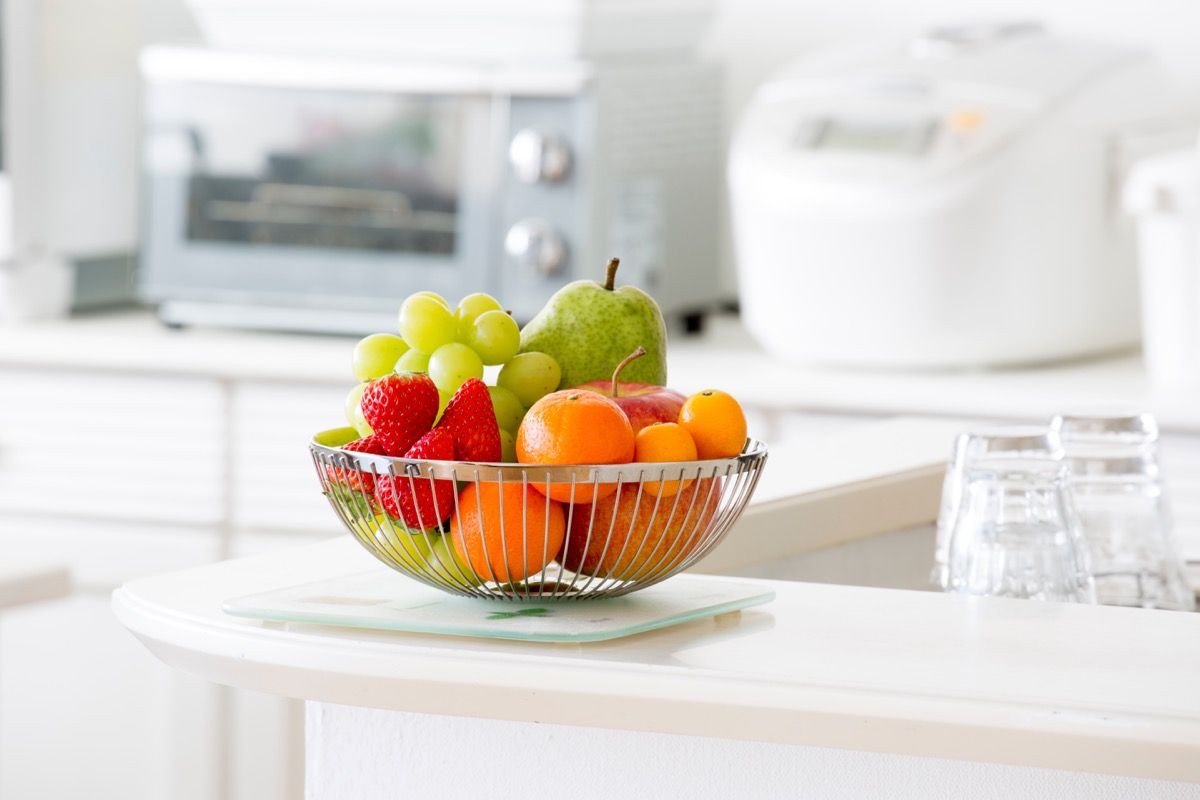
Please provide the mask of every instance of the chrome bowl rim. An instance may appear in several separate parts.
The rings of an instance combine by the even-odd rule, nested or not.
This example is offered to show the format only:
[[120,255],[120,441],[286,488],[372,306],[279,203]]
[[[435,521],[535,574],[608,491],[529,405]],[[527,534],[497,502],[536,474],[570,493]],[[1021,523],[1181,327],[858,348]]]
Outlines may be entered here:
[[618,464],[549,465],[532,463],[484,462],[431,460],[384,456],[362,453],[320,443],[319,437],[331,431],[317,433],[310,441],[310,451],[340,462],[343,458],[347,467],[356,466],[361,470],[376,474],[471,481],[513,481],[530,480],[555,483],[610,482],[634,483],[656,479],[648,473],[685,476],[706,472],[710,474],[746,465],[766,457],[768,449],[762,441],[748,437],[742,453],[729,458],[675,462],[633,462]]

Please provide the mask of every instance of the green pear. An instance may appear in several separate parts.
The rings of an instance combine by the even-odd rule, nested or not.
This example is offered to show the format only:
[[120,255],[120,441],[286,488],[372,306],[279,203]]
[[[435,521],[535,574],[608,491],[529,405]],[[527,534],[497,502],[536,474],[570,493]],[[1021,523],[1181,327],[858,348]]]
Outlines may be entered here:
[[605,283],[582,279],[571,283],[557,291],[521,332],[521,352],[543,352],[554,358],[562,370],[561,387],[570,388],[590,381],[611,378],[615,368],[630,352],[639,347],[645,348],[646,356],[629,365],[622,374],[623,380],[664,386],[667,380],[666,345],[666,327],[659,306],[649,294],[634,286],[614,287],[619,260],[613,257],[608,265]]

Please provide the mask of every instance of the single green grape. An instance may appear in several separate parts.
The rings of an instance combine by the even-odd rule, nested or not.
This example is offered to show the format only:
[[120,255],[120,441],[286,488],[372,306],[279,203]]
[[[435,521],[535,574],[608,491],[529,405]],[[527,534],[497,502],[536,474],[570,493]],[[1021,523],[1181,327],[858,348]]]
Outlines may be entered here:
[[524,411],[517,397],[511,390],[497,386],[489,386],[488,390],[498,425],[501,430],[516,431],[524,415]]
[[429,356],[428,374],[440,391],[452,393],[469,378],[483,378],[483,364],[478,355],[467,345],[455,342],[441,346]]
[[400,356],[410,349],[408,345],[400,336],[388,333],[377,333],[368,336],[359,341],[354,348],[352,359],[352,366],[355,377],[361,381],[373,380],[391,372]]
[[429,355],[416,350],[410,349],[400,357],[395,366],[395,372],[428,372],[429,359]]
[[539,352],[529,352],[516,355],[501,369],[497,379],[497,385],[512,391],[525,409],[532,406],[538,399],[557,389],[561,379],[561,370],[557,362],[549,355]]
[[459,340],[468,343],[474,321],[483,313],[494,310],[502,310],[502,305],[493,297],[484,293],[473,293],[461,299],[454,313]]
[[486,582],[484,578],[479,577],[466,560],[458,555],[452,543],[452,538],[450,534],[444,534],[437,537],[431,537],[432,542],[429,566],[425,570],[426,574],[430,574],[444,581],[448,580],[456,586],[466,585],[471,586],[479,586]]
[[516,355],[520,347],[520,330],[515,320],[503,310],[490,310],[479,315],[474,321],[466,342],[480,357],[485,365],[498,365],[506,363]]
[[340,427],[319,432],[313,435],[313,440],[318,444],[327,447],[341,447],[354,441],[359,438],[356,430],[352,427]]
[[441,417],[453,396],[452,392],[439,391],[439,406],[435,418],[435,424],[440,421]]
[[455,340],[456,334],[456,326],[454,318],[449,309],[435,298],[427,295],[412,295],[404,301],[399,314],[399,332],[409,346],[421,352],[431,354],[438,348]]
[[360,438],[364,438],[373,434],[373,430],[370,425],[365,419],[360,406],[354,410],[354,419],[351,424],[358,433]]
[[361,418],[361,407],[360,409],[362,395],[367,386],[367,382],[362,382],[355,385],[347,394],[344,403],[344,411],[347,422],[352,426],[356,426],[356,418]]
[[411,297],[420,296],[432,298],[448,309],[450,309],[448,301],[438,293],[430,291],[418,291],[409,296]]
[[508,463],[515,463],[517,460],[514,435],[505,429],[500,429],[500,437],[502,452],[501,461]]
[[434,537],[418,530],[409,530],[402,521],[390,518],[383,514],[376,514],[375,519],[375,531],[368,524],[365,533],[379,545],[393,558],[414,571],[423,571],[428,562]]

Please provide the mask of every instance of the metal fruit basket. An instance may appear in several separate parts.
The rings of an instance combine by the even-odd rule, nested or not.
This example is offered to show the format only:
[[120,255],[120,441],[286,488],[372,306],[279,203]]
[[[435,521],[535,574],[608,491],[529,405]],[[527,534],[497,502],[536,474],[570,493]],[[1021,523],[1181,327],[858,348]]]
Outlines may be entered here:
[[[757,484],[768,456],[765,444],[749,438],[740,455],[718,460],[610,465],[553,466],[403,459],[359,453],[328,444],[328,432],[315,437],[309,448],[325,495],[347,529],[375,558],[411,578],[457,595],[508,600],[581,599],[622,595],[658,583],[692,566],[720,543],[745,508]],[[383,512],[375,496],[350,489],[345,479],[355,471],[378,481],[397,494],[421,491],[437,500],[433,481],[456,481],[451,509],[436,508],[435,516],[449,520],[421,531]],[[482,513],[483,496],[509,498],[507,513]],[[593,503],[559,503],[544,495],[554,487],[576,499],[598,498]],[[679,490],[654,493],[646,487],[673,485]],[[459,520],[465,516],[475,521],[471,534]]]

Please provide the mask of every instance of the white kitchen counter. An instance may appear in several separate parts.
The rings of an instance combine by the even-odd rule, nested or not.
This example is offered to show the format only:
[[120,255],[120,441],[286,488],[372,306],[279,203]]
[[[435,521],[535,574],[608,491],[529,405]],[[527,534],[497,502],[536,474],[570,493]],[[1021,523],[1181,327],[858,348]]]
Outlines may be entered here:
[[[787,365],[767,355],[732,317],[716,317],[701,337],[673,337],[670,352],[671,385],[685,393],[716,384],[733,391],[746,405],[759,409],[835,411],[874,414],[920,414],[1041,419],[1066,408],[1101,404],[1152,408],[1167,429],[1200,430],[1200,398],[1189,392],[1154,392],[1148,384],[1138,357],[1127,355],[1036,368],[957,372],[904,372],[803,368]],[[204,329],[168,330],[146,312],[126,312],[0,329],[0,366],[52,367],[162,374],[202,375],[224,378],[351,384],[349,367],[351,340],[337,337]]]
[[[21,554],[65,561],[88,590],[226,556],[288,547],[338,530],[316,487],[304,446],[311,432],[338,423],[350,376],[351,339],[200,329],[176,331],[163,328],[147,313],[126,312],[0,330],[0,543]],[[1064,397],[1133,401],[1141,385],[1135,361],[1102,362],[1074,369],[964,377],[822,372],[788,368],[765,356],[734,321],[720,319],[705,338],[673,338],[670,382],[683,391],[713,385],[731,389],[752,409],[751,431],[772,446],[771,466],[743,523],[754,529],[735,533],[700,566],[707,570],[916,586],[927,569],[928,533],[919,531],[936,513],[940,465],[960,424],[948,419],[863,425],[901,408],[951,415],[1039,416],[1056,408]],[[62,679],[73,692],[48,685],[4,709],[12,735],[0,735],[4,750],[13,795],[41,792],[46,766],[28,755],[64,748],[91,755],[82,772],[58,775],[55,792],[72,797],[99,771],[124,776],[113,796],[134,796],[134,786],[155,785],[153,796],[194,792],[194,774],[237,774],[239,759],[292,777],[297,762],[288,743],[298,736],[292,707],[274,699],[233,691],[235,713],[207,686],[179,675],[179,687],[166,691],[144,653],[97,607],[95,595],[45,608],[72,642],[86,642],[95,663]],[[38,659],[55,648],[31,614],[12,614],[0,650],[8,680],[33,680],[44,671]],[[90,476],[67,506],[62,503],[59,461],[67,451]],[[165,741],[193,768],[144,770],[144,755]],[[624,734],[622,747],[685,753],[698,737],[674,743],[631,738],[670,734]],[[452,723],[531,726],[566,746],[595,746],[521,721],[449,719]],[[86,701],[108,710],[77,719],[70,730],[43,728],[44,719],[70,717]],[[125,476],[144,463],[171,464],[132,483]],[[830,775],[875,769],[857,762],[832,769]],[[729,739],[713,740],[715,764],[724,759]],[[505,736],[511,747],[541,747],[543,743]],[[751,790],[691,796],[772,796]],[[786,763],[810,765],[784,744]],[[438,759],[437,737],[425,735],[430,758]],[[327,721],[345,714],[318,702]],[[602,734],[602,728],[571,728],[576,736]],[[169,791],[155,782],[164,773],[176,781]],[[1200,481],[1175,497],[1200,496]],[[413,796],[446,797],[434,786]],[[367,798],[349,782],[346,797]],[[212,753],[218,723],[224,745]],[[464,734],[460,726],[444,732],[452,739]],[[368,701],[347,690],[346,702]],[[922,763],[913,774],[933,775]],[[337,761],[357,769],[343,752]]]
[[376,562],[347,536],[321,544],[129,582],[112,596],[117,617],[166,663],[217,682],[315,701],[409,712],[790,744],[1200,783],[1200,615],[993,599],[973,600],[929,593],[770,581],[778,599],[742,613],[607,642],[582,645],[552,645],[257,623],[224,615],[219,607],[228,598],[370,569]]

